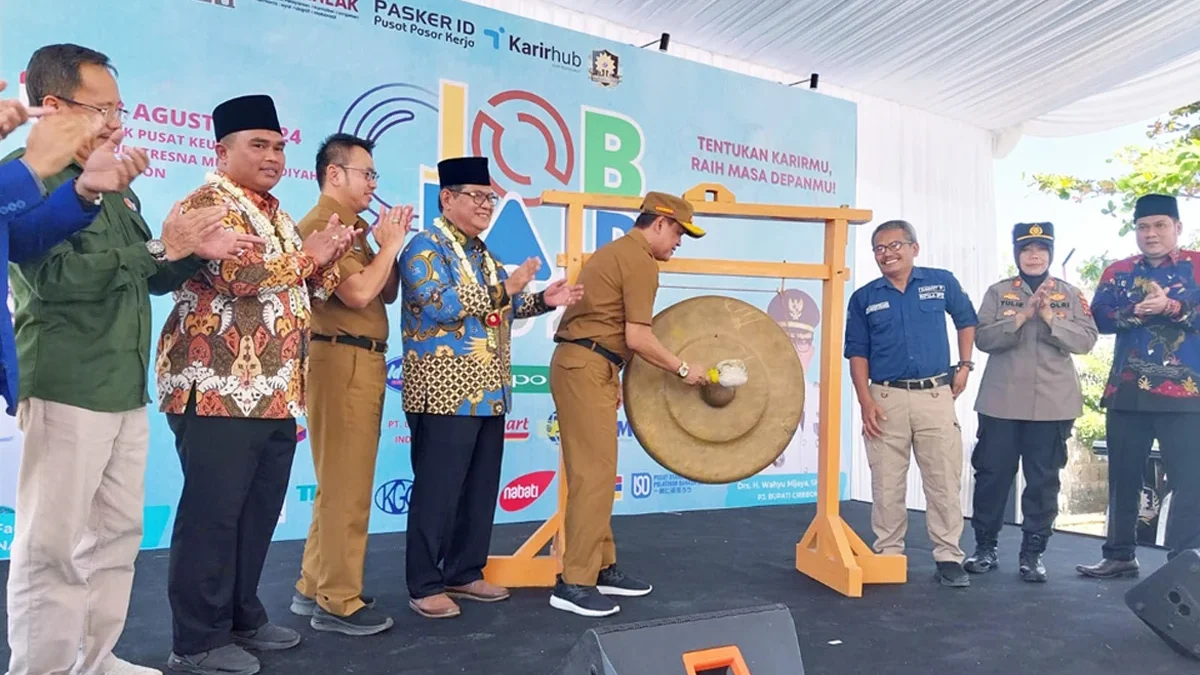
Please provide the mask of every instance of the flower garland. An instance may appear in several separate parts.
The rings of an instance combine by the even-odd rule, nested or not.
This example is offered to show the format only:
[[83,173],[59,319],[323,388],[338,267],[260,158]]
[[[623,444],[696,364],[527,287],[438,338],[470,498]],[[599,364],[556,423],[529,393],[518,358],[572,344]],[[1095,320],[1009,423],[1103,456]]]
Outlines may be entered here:
[[[477,278],[466,254],[456,237],[442,216],[435,219],[434,224],[449,241],[458,260],[462,282],[478,284]],[[501,322],[501,312],[493,311],[488,314],[485,321],[489,346],[495,349],[498,343],[496,334]],[[482,255],[485,276],[487,283],[491,286],[495,286],[500,283],[495,260],[485,250]]]
[[[283,209],[277,209],[275,216],[272,220],[249,198],[241,187],[221,174],[211,172],[206,174],[206,183],[214,186],[228,194],[248,219],[256,235],[263,238],[272,245],[267,252],[292,254],[298,250],[297,242],[299,238],[295,224]],[[294,313],[299,315],[302,308],[306,316],[311,310],[310,299],[306,287],[293,285],[288,288],[290,303]]]

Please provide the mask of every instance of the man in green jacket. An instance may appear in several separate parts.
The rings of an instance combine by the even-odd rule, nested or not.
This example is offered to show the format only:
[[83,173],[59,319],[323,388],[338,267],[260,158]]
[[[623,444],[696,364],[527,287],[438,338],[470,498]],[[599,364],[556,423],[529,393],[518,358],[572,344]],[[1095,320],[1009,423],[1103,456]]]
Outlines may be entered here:
[[[98,196],[99,214],[88,227],[34,259],[10,265],[20,382],[17,415],[24,442],[17,487],[16,517],[7,592],[9,675],[46,675],[70,673],[155,673],[114,658],[111,651],[123,630],[142,531],[144,474],[148,449],[148,375],[151,333],[150,294],[168,294],[209,260],[230,257],[259,241],[221,228],[222,207],[181,214],[177,206],[163,223],[161,236],[155,239],[143,218],[137,196],[127,189]],[[37,49],[27,66],[26,85],[30,104],[55,109],[55,114],[91,116],[106,123],[98,137],[79,148],[74,163],[43,181],[48,192],[80,176],[91,153],[121,128],[124,111],[112,66],[104,54],[68,43]],[[23,148],[0,161],[14,161],[23,155]]]

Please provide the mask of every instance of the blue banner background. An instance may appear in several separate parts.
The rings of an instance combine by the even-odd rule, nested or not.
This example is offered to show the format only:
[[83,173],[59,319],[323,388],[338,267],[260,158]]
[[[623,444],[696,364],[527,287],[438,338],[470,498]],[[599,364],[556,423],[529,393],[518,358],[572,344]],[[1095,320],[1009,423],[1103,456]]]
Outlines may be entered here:
[[[565,210],[536,204],[543,189],[639,195],[651,189],[679,193],[699,183],[718,182],[732,190],[738,201],[836,206],[855,204],[856,110],[854,104],[471,5],[447,0],[404,4],[361,0],[61,0],[52,13],[38,3],[4,3],[0,10],[0,78],[9,80],[11,96],[31,53],[44,43],[75,42],[105,52],[114,60],[128,117],[127,143],[152,149],[152,168],[134,184],[151,228],[157,230],[171,205],[200,184],[214,157],[209,114],[218,101],[258,91],[273,95],[287,130],[289,171],[274,192],[296,220],[316,203],[315,152],[324,135],[343,130],[375,139],[379,204],[415,204],[423,226],[436,216],[436,177],[430,170],[445,155],[486,154],[504,198],[486,240],[506,265],[537,255],[544,262],[535,289],[564,274],[553,262],[563,246]],[[722,486],[696,485],[666,471],[640,449],[621,412],[616,514],[630,514],[810,502],[816,497],[816,399],[820,342],[819,324],[809,354],[807,419],[781,464],[749,480]],[[509,426],[497,523],[544,520],[556,505],[558,449],[554,407],[544,381],[557,313],[515,325],[514,378],[518,387]],[[822,226],[701,218],[710,235],[702,241],[685,241],[678,256],[819,263],[823,249]],[[398,382],[401,347],[394,306],[391,363],[370,532],[403,531],[412,476]],[[152,406],[143,548],[167,547],[181,476],[170,430]],[[767,310],[782,281],[663,275],[658,310],[696,294],[715,293],[740,298]],[[276,540],[306,537],[315,485],[309,443],[301,440]],[[21,435],[7,418],[0,432],[0,558],[8,557]],[[627,213],[589,212],[585,236],[589,251],[621,235],[633,222]],[[849,386],[843,395],[842,496],[850,469]],[[784,286],[808,293],[805,302],[820,307],[820,282],[788,281]],[[171,306],[170,298],[154,299],[155,336]],[[23,143],[22,131],[0,144],[4,154]]]

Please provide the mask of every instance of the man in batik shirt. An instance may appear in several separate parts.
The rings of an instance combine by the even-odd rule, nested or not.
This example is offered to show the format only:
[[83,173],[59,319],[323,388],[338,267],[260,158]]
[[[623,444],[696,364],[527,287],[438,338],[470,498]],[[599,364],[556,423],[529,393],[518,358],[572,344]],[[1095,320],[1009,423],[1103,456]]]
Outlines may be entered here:
[[582,289],[559,280],[538,294],[522,292],[540,266],[536,257],[525,261],[510,277],[479,237],[489,226],[497,198],[492,188],[486,157],[448,159],[439,164],[441,218],[411,240],[401,255],[403,362],[403,405],[411,431],[413,486],[409,501],[406,566],[411,608],[423,617],[438,618],[457,616],[461,611],[450,596],[484,602],[505,600],[509,591],[483,580],[499,486],[506,414],[511,410],[511,322],[548,313],[555,307],[573,304],[582,296]]
[[1182,229],[1175,197],[1154,194],[1141,197],[1136,203],[1134,215],[1137,244],[1142,254],[1112,263],[1102,274],[1091,308],[1100,334],[1116,334],[1113,364],[1100,405],[1106,408],[1106,437],[1109,459],[1109,505],[1107,535],[1101,563],[1076,567],[1081,574],[1097,578],[1134,577],[1140,573],[1136,555],[1136,531],[1145,469],[1153,441],[1158,440],[1173,495],[1165,538],[1169,559],[1183,550],[1200,548],[1200,454],[1195,447],[1200,425],[1200,253],[1178,248]]
[[230,209],[223,226],[236,232],[258,235],[267,244],[234,260],[208,263],[174,294],[175,306],[165,324],[158,345],[157,373],[161,407],[175,436],[184,478],[171,544],[168,592],[174,620],[173,650],[168,663],[171,668],[197,673],[255,672],[258,659],[242,649],[285,649],[300,643],[299,633],[270,623],[256,592],[261,570],[285,497],[297,441],[296,418],[305,415],[305,391],[311,302],[327,300],[339,282],[336,263],[350,243],[350,228],[331,218],[330,225],[302,241],[292,220],[270,193],[285,169],[284,141],[272,99],[258,94],[225,101],[212,112],[219,169],[181,203],[184,211],[218,204]]

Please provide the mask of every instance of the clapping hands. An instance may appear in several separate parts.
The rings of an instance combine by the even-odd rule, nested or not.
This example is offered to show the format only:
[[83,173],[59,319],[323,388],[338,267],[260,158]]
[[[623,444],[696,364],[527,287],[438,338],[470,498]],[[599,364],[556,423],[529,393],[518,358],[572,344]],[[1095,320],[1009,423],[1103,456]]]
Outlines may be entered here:
[[515,296],[520,293],[531,280],[540,268],[540,259],[534,257],[530,257],[523,262],[519,267],[508,276],[504,283],[507,294],[511,297]]
[[[19,100],[9,99],[0,101],[0,141],[26,122],[29,118],[50,113],[46,108],[27,108]],[[7,88],[7,82],[0,79],[0,92]]]
[[327,226],[323,229],[314,231],[304,240],[303,249],[311,255],[317,262],[319,266],[324,266],[340,258],[351,246],[355,235],[353,227],[341,224],[336,214],[329,219]]
[[114,133],[90,154],[84,166],[83,172],[77,180],[77,192],[88,199],[95,199],[94,195],[123,192],[148,166],[149,162],[146,150],[139,148],[119,148],[124,135],[124,130],[119,130]]
[[166,249],[168,261],[175,261],[193,255],[205,260],[223,260],[234,259],[242,253],[256,246],[265,245],[265,241],[257,236],[239,233],[224,226],[223,220],[229,211],[225,206],[213,206],[193,209],[183,212],[181,203],[176,202],[163,223],[161,239]]
[[547,287],[543,294],[543,298],[547,306],[552,307],[564,307],[573,305],[581,299],[584,291],[582,285],[577,284],[573,285],[567,285],[565,278],[554,282]]
[[1155,282],[1151,281],[1147,287],[1147,293],[1144,299],[1134,307],[1134,312],[1136,316],[1141,317],[1165,314],[1171,302],[1164,289]]
[[371,230],[382,251],[388,252],[389,256],[394,258],[403,245],[404,240],[411,227],[413,216],[413,206],[399,206],[381,211],[378,220]]
[[1015,316],[1017,328],[1037,316],[1048,325],[1053,321],[1053,313],[1050,304],[1050,287],[1049,283],[1043,283],[1027,302],[1023,310]]

